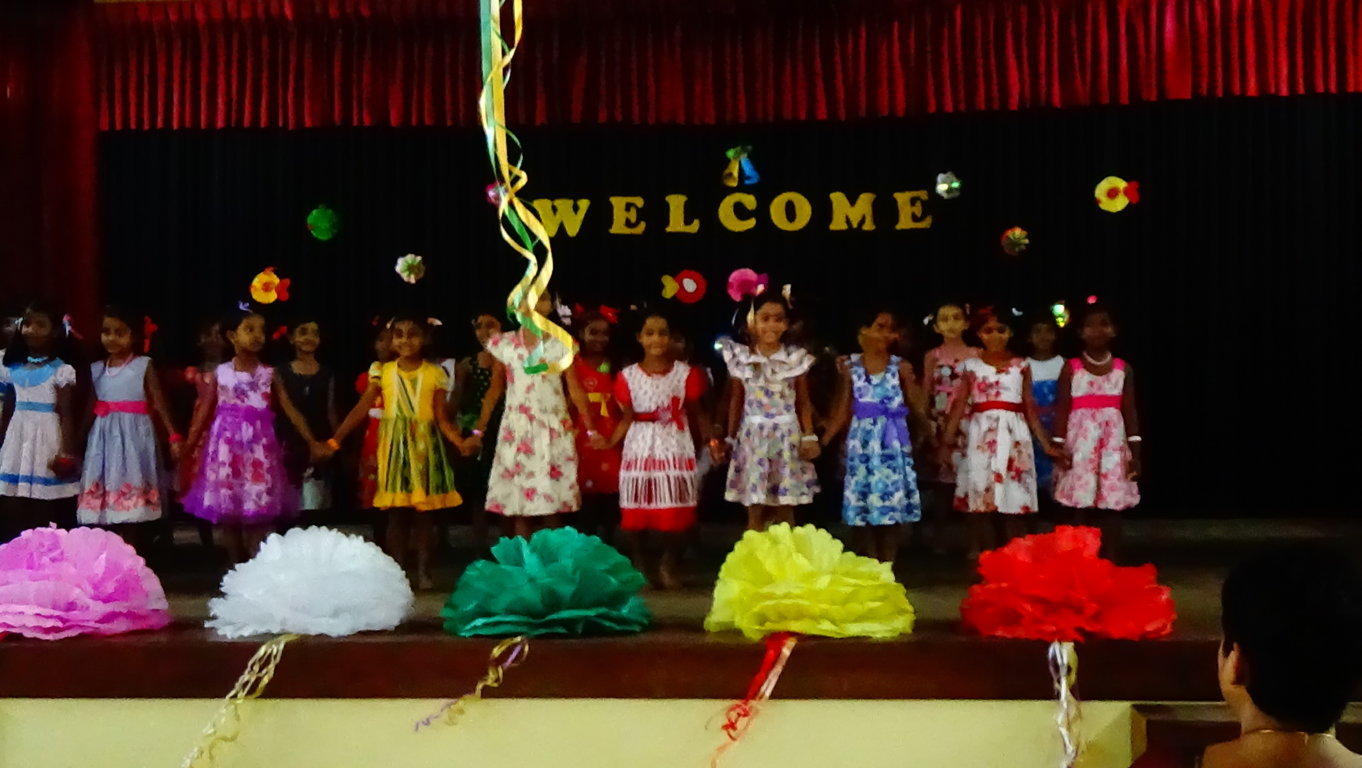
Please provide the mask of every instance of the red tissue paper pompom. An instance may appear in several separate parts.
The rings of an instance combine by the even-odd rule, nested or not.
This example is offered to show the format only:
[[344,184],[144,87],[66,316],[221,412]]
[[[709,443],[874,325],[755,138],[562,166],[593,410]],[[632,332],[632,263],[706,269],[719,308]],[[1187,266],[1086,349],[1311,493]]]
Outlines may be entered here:
[[1069,642],[1095,637],[1134,640],[1161,638],[1170,634],[1176,616],[1169,588],[1158,584],[1154,566],[1120,567],[1100,556],[1100,531],[1090,527],[1058,526],[1054,533],[1028,536],[981,555],[979,569],[984,583],[971,587],[960,608],[965,625],[985,635],[1009,638]]

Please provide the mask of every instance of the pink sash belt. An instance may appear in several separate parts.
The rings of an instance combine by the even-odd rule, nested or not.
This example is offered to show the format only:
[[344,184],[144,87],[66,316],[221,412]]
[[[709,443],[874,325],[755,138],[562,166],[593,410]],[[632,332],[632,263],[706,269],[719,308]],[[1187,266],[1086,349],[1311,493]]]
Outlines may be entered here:
[[1122,395],[1083,395],[1074,397],[1072,401],[1072,410],[1099,409],[1104,409],[1108,408],[1119,409],[1122,403]]
[[96,401],[94,408],[94,412],[97,417],[103,417],[113,413],[124,413],[144,415],[149,413],[146,401]]

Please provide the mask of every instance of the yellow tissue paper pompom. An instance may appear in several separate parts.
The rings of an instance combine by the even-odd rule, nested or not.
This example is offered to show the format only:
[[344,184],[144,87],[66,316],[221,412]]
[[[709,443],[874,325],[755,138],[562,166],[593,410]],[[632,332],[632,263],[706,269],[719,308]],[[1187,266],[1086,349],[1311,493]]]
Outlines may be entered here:
[[711,610],[704,623],[707,631],[739,630],[752,640],[778,631],[832,637],[890,638],[911,632],[915,614],[903,586],[894,580],[891,565],[844,551],[841,542],[812,524],[795,528],[780,523],[763,532],[748,531],[725,560],[716,585]]

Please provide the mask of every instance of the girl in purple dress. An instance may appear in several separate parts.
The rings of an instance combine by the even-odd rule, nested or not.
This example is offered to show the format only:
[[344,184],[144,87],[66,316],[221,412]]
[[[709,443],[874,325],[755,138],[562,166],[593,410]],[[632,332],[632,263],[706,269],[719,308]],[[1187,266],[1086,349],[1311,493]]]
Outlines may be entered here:
[[232,563],[248,560],[279,519],[296,514],[297,497],[290,487],[274,425],[272,403],[276,403],[310,447],[312,455],[320,459],[329,454],[316,441],[308,425],[290,401],[285,389],[259,357],[265,342],[265,318],[248,310],[240,310],[226,317],[220,327],[236,353],[232,359],[218,366],[204,397],[197,403],[188,441],[193,446],[207,428],[209,433],[202,447],[199,472],[183,503],[187,512],[216,525]]

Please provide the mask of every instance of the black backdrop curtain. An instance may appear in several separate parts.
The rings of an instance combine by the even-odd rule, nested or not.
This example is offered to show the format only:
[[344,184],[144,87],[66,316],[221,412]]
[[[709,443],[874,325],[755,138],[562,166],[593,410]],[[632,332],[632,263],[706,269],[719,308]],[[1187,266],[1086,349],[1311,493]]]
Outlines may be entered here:
[[[1031,310],[1063,296],[1074,306],[1090,293],[1117,306],[1121,352],[1139,372],[1146,423],[1146,509],[1167,514],[1333,513],[1349,504],[1340,492],[1358,457],[1344,345],[1362,271],[1355,253],[1362,98],[1343,96],[938,117],[913,121],[726,129],[540,129],[523,131],[531,197],[591,199],[579,236],[556,238],[557,286],[570,300],[661,303],[659,277],[690,267],[709,277],[710,295],[694,308],[672,305],[704,347],[733,313],[722,287],[729,270],[748,265],[795,286],[796,300],[819,338],[850,347],[854,310],[887,299],[911,319],[919,352],[931,343],[919,320],[944,296]],[[445,319],[449,344],[466,348],[472,337],[465,322],[476,308],[498,306],[523,264],[497,239],[493,209],[483,200],[487,160],[474,131],[422,129],[106,133],[101,138],[101,176],[109,297],[146,306],[161,324],[168,357],[183,356],[198,321],[245,298],[250,277],[269,264],[296,282],[292,301],[270,307],[271,323],[284,323],[305,308],[319,312],[329,334],[326,351],[349,374],[366,362],[370,318],[404,303]],[[759,172],[757,226],[744,234],[725,231],[716,217],[724,148],[749,142]],[[965,180],[961,198],[927,200],[931,229],[896,231],[892,192],[930,188],[937,173],[949,169]],[[828,231],[828,193],[876,193],[876,231]],[[1109,173],[1140,181],[1144,200],[1120,214],[1104,214],[1093,204],[1093,185]],[[793,234],[774,229],[765,208],[773,195],[801,191],[814,206],[810,225]],[[644,197],[642,235],[610,235],[610,194]],[[341,215],[341,234],[326,244],[310,238],[303,219],[320,202]],[[687,194],[697,234],[667,233],[665,194]],[[413,288],[393,274],[394,259],[410,251],[427,257],[430,276]],[[1017,259],[1001,255],[997,238],[1012,224],[1029,229],[1033,247]]]

